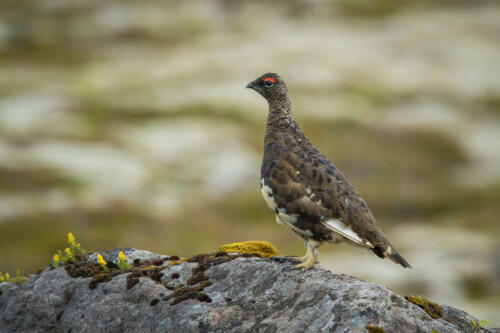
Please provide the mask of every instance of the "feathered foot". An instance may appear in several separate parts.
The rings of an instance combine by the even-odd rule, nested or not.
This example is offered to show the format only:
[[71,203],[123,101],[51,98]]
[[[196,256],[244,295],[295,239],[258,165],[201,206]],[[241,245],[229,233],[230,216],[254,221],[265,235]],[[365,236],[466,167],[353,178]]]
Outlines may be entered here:
[[295,269],[300,269],[302,268],[309,269],[313,267],[317,260],[318,251],[319,243],[311,240],[311,241],[307,240],[306,243],[307,251],[306,255],[300,258],[298,258],[301,262],[301,263],[294,266]]

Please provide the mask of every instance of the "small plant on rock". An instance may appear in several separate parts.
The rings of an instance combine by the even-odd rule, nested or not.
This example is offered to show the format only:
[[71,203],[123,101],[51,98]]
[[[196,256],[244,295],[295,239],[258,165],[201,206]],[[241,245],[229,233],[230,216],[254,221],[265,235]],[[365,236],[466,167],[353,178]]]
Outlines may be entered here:
[[60,264],[63,264],[67,262],[75,263],[81,260],[82,257],[86,254],[85,250],[81,248],[81,244],[76,242],[74,235],[70,232],[67,236],[68,242],[69,247],[65,247],[64,254],[60,249],[53,257],[53,267],[58,268]]
[[56,267],[56,270],[59,266],[59,262],[61,261],[60,256],[56,253],[55,255],[54,253],[53,260],[53,265],[55,269]]
[[68,243],[70,246],[71,252],[76,255],[85,255],[86,253],[86,251],[85,250],[81,248],[81,244],[76,242],[75,239],[74,235],[70,232],[69,234],[68,232]]
[[65,252],[64,250],[66,257],[67,261],[74,263],[75,262],[75,258],[70,248],[65,248]]
[[479,332],[483,329],[484,329],[484,326],[489,324],[489,321],[487,320],[480,320],[477,324],[472,318],[470,321],[472,325],[474,328],[474,333]]
[[0,283],[3,282],[9,282],[19,284],[23,283],[26,279],[26,277],[21,275],[21,273],[19,269],[16,270],[16,276],[12,278],[8,272],[3,275],[0,271]]
[[108,272],[107,263],[105,259],[103,258],[101,254],[97,254],[97,262],[102,269],[106,272]]
[[118,260],[117,264],[118,268],[122,270],[126,270],[130,269],[131,266],[130,263],[127,262],[126,257],[122,251],[120,251],[118,255]]

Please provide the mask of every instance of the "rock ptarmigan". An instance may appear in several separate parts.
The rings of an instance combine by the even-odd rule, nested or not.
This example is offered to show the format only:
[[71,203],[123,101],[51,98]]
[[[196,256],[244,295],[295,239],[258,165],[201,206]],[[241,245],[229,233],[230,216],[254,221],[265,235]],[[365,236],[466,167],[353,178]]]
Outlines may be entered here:
[[309,269],[317,262],[318,248],[324,243],[338,243],[346,241],[352,244],[367,248],[381,258],[387,257],[406,268],[410,267],[409,263],[398,253],[385,237],[379,225],[362,197],[358,194],[339,170],[310,143],[294,120],[291,110],[291,104],[286,84],[278,74],[268,72],[250,83],[246,86],[256,91],[267,100],[269,107],[267,126],[264,144],[264,154],[261,169],[261,189],[265,202],[276,215],[276,221],[288,227],[297,235],[306,241],[307,253],[295,267]]

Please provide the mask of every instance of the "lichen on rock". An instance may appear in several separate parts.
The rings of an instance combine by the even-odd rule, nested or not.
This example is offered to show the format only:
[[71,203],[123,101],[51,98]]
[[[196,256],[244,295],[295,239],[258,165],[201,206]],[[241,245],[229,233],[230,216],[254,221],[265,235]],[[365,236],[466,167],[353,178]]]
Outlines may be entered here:
[[368,333],[388,333],[385,330],[377,326],[367,325],[365,327]]
[[442,311],[439,305],[430,301],[425,298],[418,296],[406,296],[405,298],[410,302],[417,305],[430,315],[432,318],[437,319],[441,317],[442,315]]
[[279,255],[277,250],[271,243],[264,241],[246,241],[242,242],[237,242],[229,244],[223,245],[218,250],[229,253],[237,252],[235,253],[242,253],[257,254],[264,258],[269,258],[274,257]]
[[171,260],[167,263],[171,266],[178,265],[188,260],[184,258],[180,259],[174,260]]

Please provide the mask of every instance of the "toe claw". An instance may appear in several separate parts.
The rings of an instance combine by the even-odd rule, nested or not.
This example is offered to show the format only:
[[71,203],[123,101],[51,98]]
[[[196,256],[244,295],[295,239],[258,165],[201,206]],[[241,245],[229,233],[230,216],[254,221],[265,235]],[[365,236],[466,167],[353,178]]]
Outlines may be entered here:
[[315,261],[313,260],[306,260],[306,261],[301,263],[294,266],[293,265],[294,269],[300,269],[305,268],[303,269],[307,270],[313,267],[315,263]]

